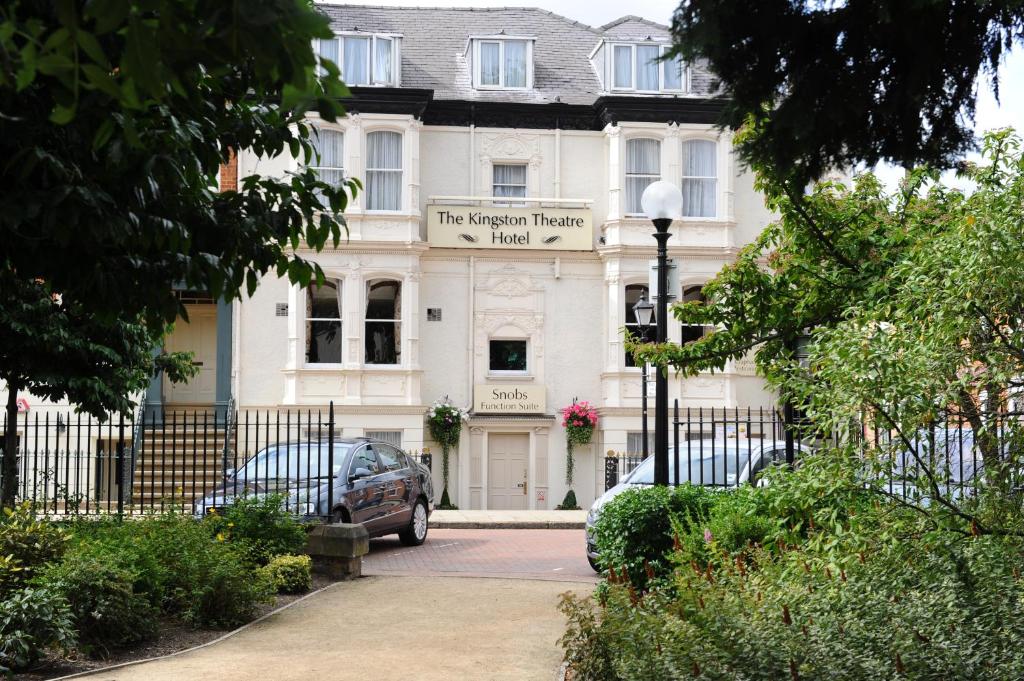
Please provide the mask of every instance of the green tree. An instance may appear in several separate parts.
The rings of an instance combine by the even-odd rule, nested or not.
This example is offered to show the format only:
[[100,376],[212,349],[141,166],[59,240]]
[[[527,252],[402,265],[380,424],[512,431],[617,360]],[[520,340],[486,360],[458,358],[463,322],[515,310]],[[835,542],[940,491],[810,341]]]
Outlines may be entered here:
[[847,2],[820,2],[804,0],[683,0],[675,14],[672,29],[677,52],[688,59],[705,58],[721,84],[724,108],[722,123],[736,129],[750,120],[763,127],[764,134],[746,139],[739,149],[744,158],[788,181],[797,192],[829,168],[886,160],[907,167],[923,164],[938,168],[949,167],[974,145],[972,124],[978,74],[984,70],[995,76],[1001,56],[1024,37],[1024,4],[1017,0],[851,0]]
[[[1024,442],[1020,419],[1004,417],[1024,387],[1024,273],[1024,163],[1019,138],[1008,130],[984,138],[985,164],[965,169],[978,188],[969,195],[926,181],[935,175],[915,170],[897,194],[889,196],[871,173],[859,176],[851,187],[825,182],[794,202],[778,182],[762,177],[758,183],[780,218],[703,288],[709,302],[676,305],[675,316],[685,323],[716,325],[717,330],[692,344],[657,346],[631,343],[639,359],[671,366],[685,375],[722,368],[726,361],[754,352],[759,371],[787,398],[802,406],[815,430],[830,433],[850,428],[893,432],[893,440],[860,442],[857,454],[869,453],[884,470],[874,471],[879,480],[892,473],[892,454],[906,451],[915,460],[914,486],[956,519],[973,522],[975,531],[998,531],[986,518],[966,511],[941,485],[945,473],[928,434],[952,420],[966,422],[984,458],[985,475],[992,489],[1006,493],[1018,473],[1017,454]],[[804,331],[813,331],[809,368],[795,363],[789,342]]]
[[[228,299],[253,291],[262,275],[273,272],[301,285],[323,274],[316,265],[296,255],[295,249],[339,244],[345,224],[341,214],[358,184],[354,179],[332,187],[305,168],[282,178],[248,175],[236,192],[217,192],[218,166],[239,149],[266,156],[289,154],[306,164],[315,152],[307,112],[332,121],[344,113],[338,100],[348,94],[335,64],[315,58],[313,40],[332,36],[327,20],[304,0],[259,0],[234,5],[196,0],[65,0],[39,3],[14,0],[0,8],[0,183],[0,269],[6,281],[0,315],[19,324],[2,337],[0,376],[8,379],[10,392],[25,388],[48,397],[66,397],[94,414],[126,408],[124,395],[137,387],[156,365],[148,355],[170,324],[184,312],[173,291],[182,286]],[[3,471],[13,464],[13,426],[9,423]],[[47,351],[64,346],[70,360],[48,363]]]

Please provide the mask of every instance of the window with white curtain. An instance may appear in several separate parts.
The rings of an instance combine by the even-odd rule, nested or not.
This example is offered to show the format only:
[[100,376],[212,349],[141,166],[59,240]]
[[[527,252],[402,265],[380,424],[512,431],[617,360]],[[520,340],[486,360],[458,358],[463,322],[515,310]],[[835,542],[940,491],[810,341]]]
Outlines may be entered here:
[[641,92],[683,91],[685,84],[683,63],[678,57],[664,58],[672,46],[652,43],[641,43],[637,44],[614,44],[609,52],[608,70],[611,90],[633,90]]
[[365,35],[344,35],[329,39],[320,39],[314,42],[319,58],[330,60],[339,66],[342,78],[347,85],[354,86],[383,85],[398,86],[398,50],[399,39],[393,36],[369,34]]
[[[320,127],[316,127],[312,130],[311,141],[314,148],[314,156],[310,168],[315,171],[320,180],[334,187],[340,187],[344,179],[343,165],[344,161],[344,136],[341,131]],[[325,198],[319,193],[322,205],[327,206]]]
[[526,89],[531,87],[532,68],[531,67],[532,41],[521,39],[476,39],[474,43],[476,65],[474,80],[478,88],[511,89]]
[[[493,164],[492,196],[496,198],[525,198],[527,194],[527,164]],[[495,202],[495,205],[509,206],[514,205],[525,205],[521,202]]]
[[402,134],[391,131],[374,131],[367,134],[366,197],[366,209],[373,211],[401,210],[402,184]]
[[367,282],[366,293],[365,335],[364,342],[366,364],[399,364],[401,355],[401,281],[385,279],[374,279]]
[[634,138],[626,141],[625,176],[625,214],[630,215],[642,215],[641,198],[643,193],[647,186],[661,178],[661,144],[659,140],[643,138]]
[[310,364],[341,364],[342,346],[341,326],[342,292],[341,281],[336,279],[326,279],[323,284],[310,284],[306,290],[305,332],[306,362]]
[[682,143],[682,177],[683,215],[690,217],[715,217],[717,202],[717,171],[716,166],[717,146],[716,142],[705,140],[689,140]]

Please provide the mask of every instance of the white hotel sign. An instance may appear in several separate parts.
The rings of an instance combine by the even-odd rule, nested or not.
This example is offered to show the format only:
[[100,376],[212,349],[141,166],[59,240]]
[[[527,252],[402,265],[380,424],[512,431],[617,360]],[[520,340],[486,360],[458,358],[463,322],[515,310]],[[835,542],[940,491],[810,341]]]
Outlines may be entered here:
[[587,208],[493,207],[438,205],[427,205],[428,242],[435,247],[561,250],[591,251],[593,247],[593,234],[591,210]]
[[536,414],[543,413],[546,408],[546,391],[544,385],[482,384],[476,384],[474,394],[474,412],[478,414],[490,413],[515,414]]

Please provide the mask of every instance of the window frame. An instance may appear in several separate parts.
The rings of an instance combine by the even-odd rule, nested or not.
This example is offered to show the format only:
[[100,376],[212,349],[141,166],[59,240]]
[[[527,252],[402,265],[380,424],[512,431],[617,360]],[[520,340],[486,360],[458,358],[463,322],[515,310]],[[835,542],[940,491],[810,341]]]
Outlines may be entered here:
[[[672,46],[668,44],[649,41],[630,42],[616,41],[610,41],[608,45],[606,60],[607,90],[611,92],[634,92],[644,94],[651,94],[670,93],[677,94],[689,92],[688,65],[680,61],[680,88],[667,88],[665,82],[665,68],[672,62],[660,60]],[[638,88],[638,79],[637,48],[641,46],[656,47],[658,51],[658,88],[654,90]],[[619,48],[629,48],[631,65],[630,72],[630,83],[627,87],[618,85],[615,80],[615,51]]]
[[[310,342],[309,334],[312,327],[307,328],[307,324],[317,321],[337,322],[340,341],[339,356],[338,362],[310,362],[308,350],[304,353],[304,366],[314,368],[334,368],[343,366],[345,357],[345,347],[343,331],[344,327],[344,317],[341,303],[338,307],[338,318],[307,317],[305,311],[307,305],[303,304],[303,320],[304,346]],[[344,278],[340,277],[325,277],[325,281],[335,281],[337,293],[343,295]],[[302,289],[305,296],[304,303],[308,303],[311,294],[310,287],[314,286],[316,282],[312,282]]]
[[[720,153],[720,140],[699,136],[692,136],[680,139],[679,150],[680,165],[679,170],[679,187],[682,192],[686,180],[714,180],[714,213],[709,216],[681,214],[681,220],[714,220],[719,219],[720,209],[721,180],[720,175],[721,170]],[[693,142],[703,142],[712,144],[714,149],[715,175],[711,176],[686,175],[682,162],[686,145]]]
[[[363,194],[365,198],[364,210],[368,213],[382,214],[403,212],[405,203],[405,188],[403,183],[406,154],[405,136],[404,131],[390,128],[378,128],[365,131],[365,185]],[[400,166],[396,168],[376,168],[370,166],[369,140],[370,136],[379,133],[393,133],[398,136],[400,147]],[[370,172],[379,173],[397,173],[399,178],[399,186],[398,205],[394,208],[369,208],[370,189]]]
[[[527,203],[515,200],[520,198],[524,199],[528,197],[529,177],[529,164],[525,162],[505,161],[491,163],[491,177],[492,205],[504,207],[522,207]],[[498,166],[505,167],[519,167],[523,169],[523,184],[496,183],[495,170]],[[496,186],[507,187],[522,187],[523,193],[521,197],[517,196],[496,196],[495,191]]]
[[[714,329],[714,325],[698,324],[690,324],[680,323],[680,345],[688,344],[701,339]],[[705,284],[683,284],[681,287],[679,302],[699,302],[706,304],[706,298],[703,294],[702,290]],[[687,340],[683,340],[683,334],[685,329],[700,329],[700,336]],[[695,297],[687,298],[690,294],[695,294]]]
[[[641,329],[640,325],[636,320],[629,322],[632,314],[632,307],[629,303],[628,296],[630,288],[637,287],[642,288],[648,301],[651,301],[650,287],[648,283],[641,282],[625,283],[622,289],[623,297],[623,309],[626,313],[623,323],[623,327],[635,334],[631,329]],[[627,370],[635,370],[639,372],[643,369],[643,365],[629,364],[635,361],[627,350],[623,346],[623,367]],[[648,329],[648,334],[652,330],[656,333],[656,323],[652,316],[652,322]]]
[[[344,166],[326,166],[320,164],[321,158],[319,154],[321,141],[320,134],[324,132],[341,136],[341,161],[344,165],[346,149],[345,140],[346,135],[344,130],[338,127],[325,125],[316,121],[312,126],[316,131],[317,140],[314,144],[315,149],[318,153],[311,159],[315,163],[304,166],[315,172],[320,180],[324,181],[320,171],[336,171],[341,173],[341,179],[337,185],[333,185],[337,188],[343,186],[345,179],[345,170]],[[321,200],[321,204],[325,209],[330,207]]]
[[[487,372],[489,376],[500,377],[525,376],[529,376],[532,362],[530,356],[530,342],[528,338],[509,336],[497,336],[488,338],[488,355]],[[519,342],[523,343],[524,349],[523,351],[525,363],[525,368],[521,370],[505,370],[492,368],[492,342]]]
[[628,217],[646,217],[641,206],[637,212],[629,211],[630,206],[626,205],[629,195],[627,190],[628,178],[633,177],[653,177],[645,173],[631,173],[628,168],[629,148],[631,142],[645,140],[657,142],[658,146],[658,173],[651,182],[660,181],[664,176],[663,168],[664,150],[664,140],[659,137],[647,136],[639,134],[625,138],[623,146],[623,182],[622,187],[623,195],[623,216]]
[[[386,274],[379,276],[369,277],[364,280],[364,286],[365,302],[363,306],[363,321],[362,325],[363,333],[362,344],[364,352],[363,361],[364,366],[385,367],[396,367],[402,365],[402,341],[401,335],[402,321],[402,295],[405,283],[399,278]],[[366,352],[366,346],[369,336],[367,331],[369,323],[390,323],[397,326],[393,338],[397,336],[399,342],[396,349],[396,361],[392,363],[370,362]],[[369,318],[367,314],[370,301],[370,289],[373,284],[378,283],[393,282],[398,285],[395,308],[395,317],[391,319]]]
[[[474,89],[483,90],[493,90],[528,91],[533,89],[534,81],[534,71],[533,56],[534,38],[514,36],[478,36],[472,38],[473,76]],[[524,42],[526,49],[526,62],[525,85],[521,86],[511,86],[506,84],[506,62],[505,47],[507,42]],[[481,46],[486,43],[497,43],[499,47],[499,81],[497,85],[491,84],[483,84],[482,79],[482,69]]]
[[[336,64],[343,80],[345,75],[344,58],[344,40],[354,38],[369,38],[369,54],[367,58],[367,70],[365,82],[356,84],[345,83],[353,87],[401,87],[400,73],[402,35],[389,33],[347,32],[334,34],[332,39],[317,39],[314,50],[319,61],[320,55],[320,43],[329,40],[337,43],[338,58]],[[376,77],[377,64],[376,59],[377,41],[390,40],[391,81],[379,81]]]

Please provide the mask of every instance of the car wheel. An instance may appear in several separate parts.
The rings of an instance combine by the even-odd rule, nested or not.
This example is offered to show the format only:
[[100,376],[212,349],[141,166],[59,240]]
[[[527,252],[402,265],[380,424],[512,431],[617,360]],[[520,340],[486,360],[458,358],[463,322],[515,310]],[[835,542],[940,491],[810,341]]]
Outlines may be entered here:
[[402,543],[407,546],[417,546],[423,544],[426,538],[428,529],[428,519],[426,505],[422,500],[418,500],[415,505],[413,510],[412,517],[407,527],[399,532],[399,538]]
[[591,567],[595,572],[599,573],[603,572],[601,567],[588,553],[587,558],[588,562]]

